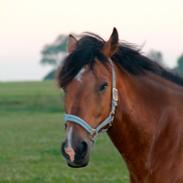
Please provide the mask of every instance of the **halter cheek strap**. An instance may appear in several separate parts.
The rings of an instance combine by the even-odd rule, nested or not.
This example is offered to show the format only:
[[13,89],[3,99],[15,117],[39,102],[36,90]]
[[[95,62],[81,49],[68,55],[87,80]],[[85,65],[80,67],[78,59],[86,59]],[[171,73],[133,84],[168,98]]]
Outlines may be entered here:
[[118,90],[116,88],[116,75],[113,63],[111,59],[109,59],[110,64],[111,62],[112,74],[112,95],[111,110],[108,117],[103,120],[96,128],[92,128],[86,121],[75,115],[69,114],[64,114],[64,121],[67,123],[69,121],[79,125],[85,129],[93,138],[101,132],[104,132],[108,130],[108,128],[106,129],[103,128],[108,125],[110,125],[111,126],[113,121],[117,104],[118,98]]

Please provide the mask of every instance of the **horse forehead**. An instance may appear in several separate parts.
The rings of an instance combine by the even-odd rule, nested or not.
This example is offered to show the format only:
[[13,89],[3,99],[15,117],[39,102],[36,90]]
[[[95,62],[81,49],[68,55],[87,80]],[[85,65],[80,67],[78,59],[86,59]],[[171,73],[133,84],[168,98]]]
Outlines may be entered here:
[[79,81],[77,82],[83,83],[81,82],[85,79],[84,78],[86,79],[86,73],[88,73],[89,74],[87,78],[90,79],[90,83],[91,82],[91,78],[94,78],[92,77],[97,78],[95,77],[101,75],[102,72],[103,72],[102,76],[103,75],[107,74],[104,72],[103,71],[103,65],[99,62],[97,61],[95,64],[94,68],[93,69],[94,72],[92,72],[92,69],[87,65],[80,69],[80,70],[76,76],[75,75],[74,80]]
[[82,78],[84,73],[86,72],[86,68],[84,66],[78,73],[75,77],[74,79],[80,82],[82,82]]
[[[92,70],[87,66],[86,66],[82,68],[81,68],[77,75],[74,77],[74,80],[78,81],[79,83],[83,83],[81,82],[85,79],[86,80],[87,79],[91,79],[91,77],[93,74],[93,72],[89,72]],[[88,73],[88,75],[85,74]]]

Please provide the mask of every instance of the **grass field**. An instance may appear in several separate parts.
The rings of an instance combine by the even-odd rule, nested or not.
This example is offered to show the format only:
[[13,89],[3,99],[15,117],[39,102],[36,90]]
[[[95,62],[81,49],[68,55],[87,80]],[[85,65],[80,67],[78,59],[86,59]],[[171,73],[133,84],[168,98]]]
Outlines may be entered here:
[[125,165],[118,153],[108,138],[106,134],[99,137],[93,150],[89,166],[83,169],[72,169],[68,167],[60,154],[60,146],[61,142],[64,138],[63,121],[63,107],[62,102],[63,97],[53,82],[24,82],[22,83],[0,83],[0,183],[94,183],[128,183],[128,173]]

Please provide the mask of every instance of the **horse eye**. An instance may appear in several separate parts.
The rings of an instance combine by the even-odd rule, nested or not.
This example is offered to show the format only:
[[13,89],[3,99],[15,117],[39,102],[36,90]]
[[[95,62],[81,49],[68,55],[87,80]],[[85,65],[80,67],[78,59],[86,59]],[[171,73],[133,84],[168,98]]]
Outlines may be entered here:
[[99,91],[102,92],[107,88],[108,84],[106,81],[105,84],[104,82],[101,86],[100,84]]

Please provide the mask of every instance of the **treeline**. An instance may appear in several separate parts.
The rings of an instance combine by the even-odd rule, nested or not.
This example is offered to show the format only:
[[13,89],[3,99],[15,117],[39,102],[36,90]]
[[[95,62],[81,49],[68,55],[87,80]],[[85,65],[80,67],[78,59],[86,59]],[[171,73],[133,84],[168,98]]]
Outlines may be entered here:
[[[67,43],[67,36],[65,35],[59,35],[55,41],[49,44],[45,45],[41,52],[42,57],[40,63],[43,65],[51,65],[52,67],[51,71],[42,79],[46,80],[49,80],[54,79],[55,75],[55,72],[61,61],[64,57],[66,55]],[[157,50],[151,50],[145,55],[155,62],[166,67],[166,61],[164,60],[162,52],[161,52]],[[175,68],[171,69],[171,73],[172,72],[183,77],[183,52],[177,59],[177,64]]]

